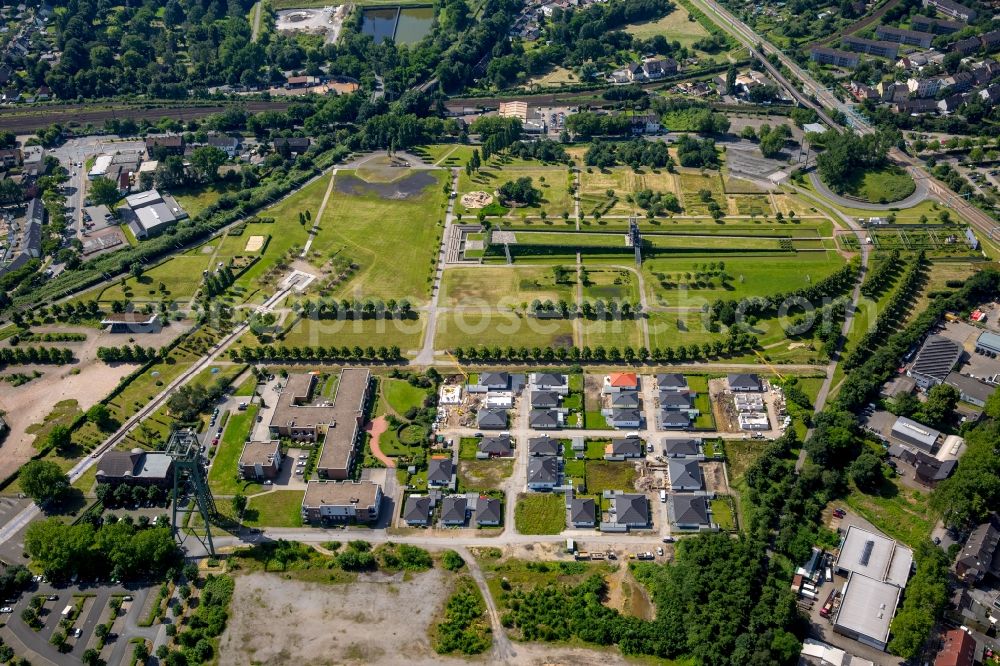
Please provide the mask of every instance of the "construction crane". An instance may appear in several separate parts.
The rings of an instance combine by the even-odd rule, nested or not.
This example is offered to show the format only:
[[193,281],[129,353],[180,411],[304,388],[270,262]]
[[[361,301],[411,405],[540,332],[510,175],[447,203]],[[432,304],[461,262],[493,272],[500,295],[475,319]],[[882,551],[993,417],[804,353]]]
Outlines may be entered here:
[[452,360],[466,381],[468,381],[469,377],[465,370],[462,367],[460,363],[456,357],[449,351],[445,350],[445,354]]
[[763,355],[759,351],[755,350],[753,351],[763,364],[767,366],[770,371],[780,379],[778,380],[784,380],[783,376],[777,370],[773,365],[769,363]]

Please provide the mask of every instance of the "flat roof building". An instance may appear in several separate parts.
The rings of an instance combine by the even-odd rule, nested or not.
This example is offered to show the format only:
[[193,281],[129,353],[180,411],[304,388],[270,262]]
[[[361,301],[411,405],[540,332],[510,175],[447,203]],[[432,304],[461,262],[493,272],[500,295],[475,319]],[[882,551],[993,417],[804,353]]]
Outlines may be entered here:
[[280,471],[282,460],[279,441],[274,439],[269,441],[250,441],[244,445],[238,465],[238,470],[241,478],[247,480],[256,480],[273,479],[277,477]]
[[928,453],[932,452],[941,433],[936,430],[903,416],[897,418],[890,431],[890,438],[915,447]]
[[852,525],[844,538],[836,564],[837,572],[848,573],[857,573],[872,579],[888,583],[900,587],[905,587],[913,560],[912,550],[885,536],[871,532]]
[[323,444],[317,467],[319,477],[329,479],[347,479],[352,465],[364,418],[364,411],[369,395],[370,371],[362,368],[345,368],[341,372],[334,397],[313,401],[313,393],[316,376],[311,374],[291,374],[279,397],[269,425],[272,438],[288,437],[293,439],[316,442],[322,438]]
[[1000,353],[1000,335],[989,331],[984,331],[977,337],[976,347],[995,353]]
[[834,621],[834,630],[859,642],[880,650],[885,650],[888,640],[890,626],[902,591],[899,587],[873,579],[863,575],[851,573],[849,577],[841,604]]
[[840,67],[851,68],[856,68],[860,61],[860,57],[855,53],[850,52],[838,49],[820,46],[813,46],[810,51],[810,56],[813,61],[823,64],[828,64]]
[[319,481],[309,481],[302,503],[302,520],[312,523],[321,522],[325,523],[370,522],[377,520],[382,499],[382,490],[380,485],[369,481],[345,482]]
[[137,238],[146,238],[158,235],[177,222],[189,216],[171,195],[163,195],[154,189],[125,197],[126,206],[120,209],[130,228]]

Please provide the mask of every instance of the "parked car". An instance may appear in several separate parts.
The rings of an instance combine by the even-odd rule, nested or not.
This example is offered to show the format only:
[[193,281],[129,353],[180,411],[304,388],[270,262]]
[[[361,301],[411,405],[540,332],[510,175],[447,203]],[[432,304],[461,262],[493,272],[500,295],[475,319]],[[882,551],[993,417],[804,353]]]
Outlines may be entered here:
[[13,612],[13,608],[8,606],[7,606],[0,608],[0,613],[11,613]]
[[56,601],[58,600],[58,596],[56,595],[49,595],[47,598],[48,601]]

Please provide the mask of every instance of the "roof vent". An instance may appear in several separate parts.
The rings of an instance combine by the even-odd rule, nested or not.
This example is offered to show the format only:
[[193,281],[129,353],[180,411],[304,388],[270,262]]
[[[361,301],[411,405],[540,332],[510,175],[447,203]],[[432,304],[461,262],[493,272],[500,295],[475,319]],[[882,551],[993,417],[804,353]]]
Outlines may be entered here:
[[874,546],[874,540],[866,540],[864,548],[860,557],[860,564],[864,566],[868,565],[871,557]]

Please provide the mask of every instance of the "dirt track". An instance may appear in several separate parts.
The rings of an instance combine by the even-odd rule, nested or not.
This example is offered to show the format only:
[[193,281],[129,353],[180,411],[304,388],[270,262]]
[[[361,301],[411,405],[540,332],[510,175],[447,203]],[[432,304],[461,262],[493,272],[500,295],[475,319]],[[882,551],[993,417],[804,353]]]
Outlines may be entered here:
[[10,131],[16,134],[29,134],[55,123],[77,126],[89,125],[102,126],[107,119],[157,120],[168,117],[182,122],[221,112],[232,106],[240,106],[249,111],[256,112],[272,110],[283,111],[290,105],[291,101],[237,101],[219,103],[203,106],[169,106],[155,107],[91,104],[75,104],[32,107],[6,108],[0,114],[0,130]]

